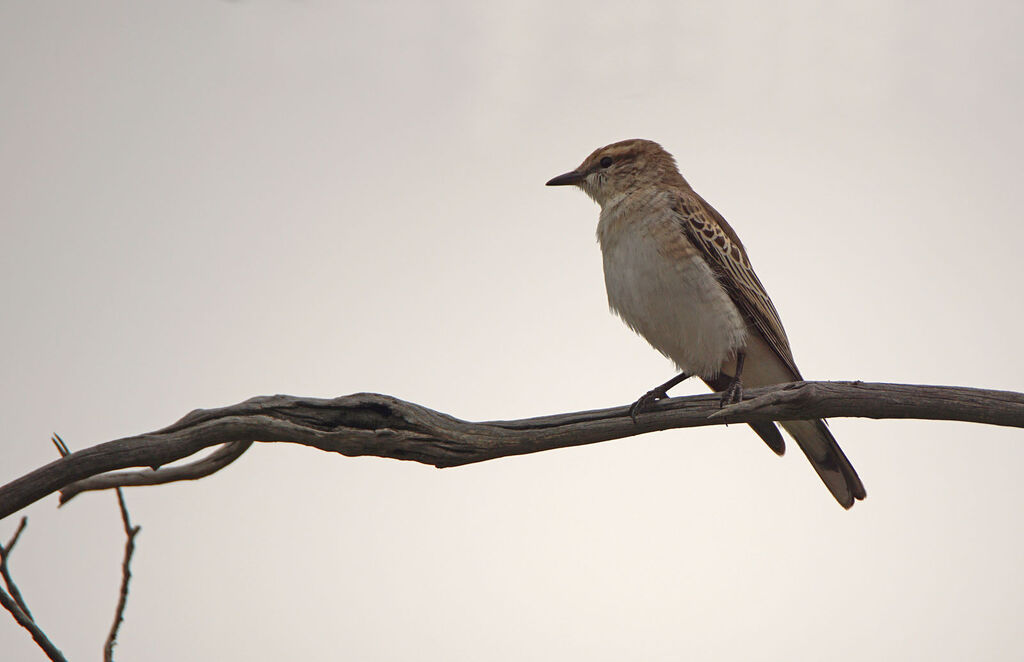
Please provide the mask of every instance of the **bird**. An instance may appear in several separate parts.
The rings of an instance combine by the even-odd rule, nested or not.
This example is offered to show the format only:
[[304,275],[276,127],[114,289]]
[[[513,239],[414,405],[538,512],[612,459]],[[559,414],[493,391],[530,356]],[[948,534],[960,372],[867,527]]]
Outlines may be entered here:
[[[550,179],[546,186],[577,186],[601,207],[596,233],[602,256],[609,309],[677,366],[679,374],[641,396],[629,409],[634,421],[666,396],[669,389],[691,376],[698,376],[713,390],[721,393],[721,406],[741,401],[743,385],[757,387],[802,380],[777,310],[752,267],[745,247],[727,221],[691,187],[679,171],[674,157],[657,143],[646,139],[627,139],[596,149],[575,169]],[[823,420],[781,422],[840,505],[847,509],[867,496],[862,481]],[[785,452],[785,442],[775,423],[770,422],[749,424],[778,456]]]

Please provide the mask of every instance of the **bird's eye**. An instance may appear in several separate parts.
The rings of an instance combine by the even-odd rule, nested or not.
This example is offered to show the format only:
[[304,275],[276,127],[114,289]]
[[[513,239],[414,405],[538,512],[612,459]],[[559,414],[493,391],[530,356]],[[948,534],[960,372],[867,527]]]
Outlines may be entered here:
[[611,157],[605,155],[600,161],[600,166],[603,168],[607,168],[611,165],[613,161]]

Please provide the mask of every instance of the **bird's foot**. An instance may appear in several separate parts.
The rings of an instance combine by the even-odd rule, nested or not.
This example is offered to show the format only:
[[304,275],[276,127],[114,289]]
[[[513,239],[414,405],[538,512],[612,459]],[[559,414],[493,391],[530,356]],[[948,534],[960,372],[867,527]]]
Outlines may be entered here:
[[743,397],[741,380],[738,378],[734,378],[722,393],[720,403],[720,408],[723,408],[728,405],[737,404],[742,401]]
[[630,406],[629,413],[634,424],[637,424],[637,417],[639,414],[650,410],[654,403],[659,400],[667,398],[667,394],[666,389],[662,387],[658,387],[647,392]]

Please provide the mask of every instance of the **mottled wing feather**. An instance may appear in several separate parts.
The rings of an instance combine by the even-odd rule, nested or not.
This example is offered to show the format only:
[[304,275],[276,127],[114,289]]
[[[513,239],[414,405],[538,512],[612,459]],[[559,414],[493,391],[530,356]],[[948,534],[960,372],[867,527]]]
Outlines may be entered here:
[[797,380],[802,378],[795,364],[788,341],[778,313],[752,268],[745,250],[738,237],[722,216],[697,194],[690,191],[678,196],[674,209],[678,215],[683,230],[711,267],[734,303],[792,371]]

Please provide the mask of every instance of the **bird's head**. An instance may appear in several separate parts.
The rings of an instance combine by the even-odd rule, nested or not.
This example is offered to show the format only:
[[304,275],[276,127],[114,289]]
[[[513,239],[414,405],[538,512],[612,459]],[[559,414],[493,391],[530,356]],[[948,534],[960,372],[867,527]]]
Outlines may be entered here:
[[614,143],[598,149],[588,156],[576,169],[556,177],[547,182],[547,186],[576,185],[603,207],[609,201],[618,197],[649,186],[688,186],[678,171],[674,158],[657,143],[643,139],[631,139]]

